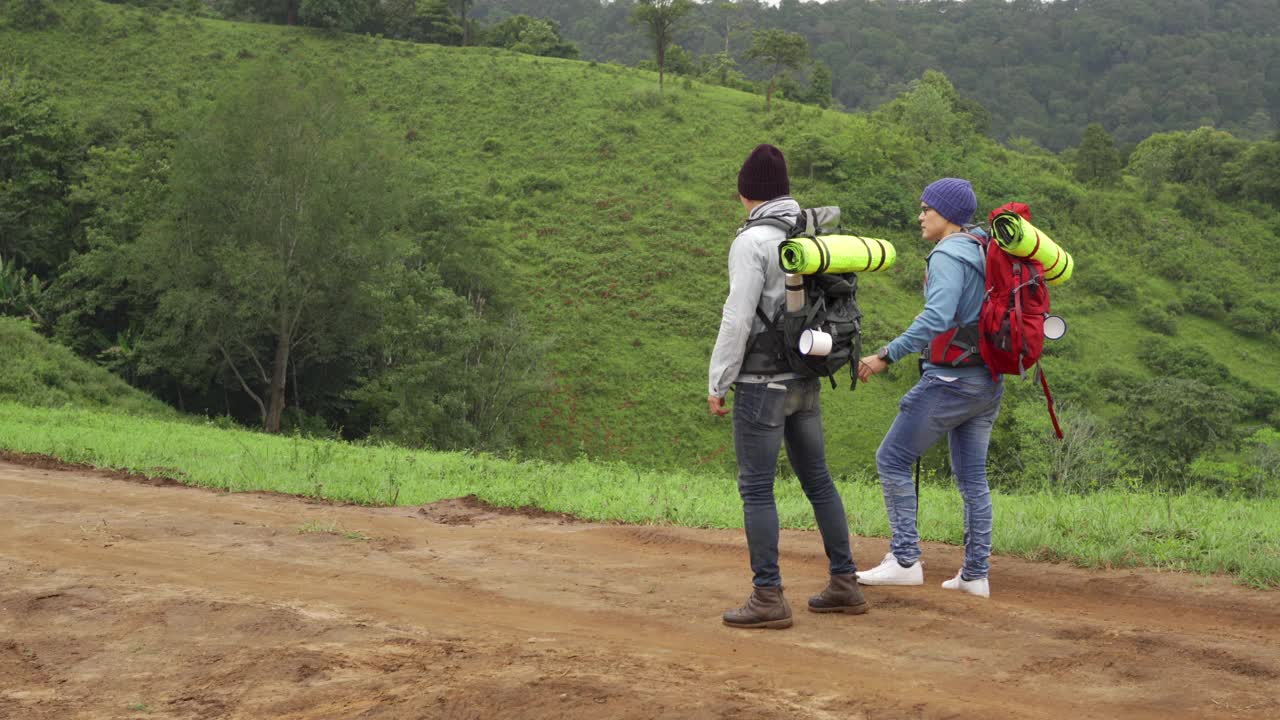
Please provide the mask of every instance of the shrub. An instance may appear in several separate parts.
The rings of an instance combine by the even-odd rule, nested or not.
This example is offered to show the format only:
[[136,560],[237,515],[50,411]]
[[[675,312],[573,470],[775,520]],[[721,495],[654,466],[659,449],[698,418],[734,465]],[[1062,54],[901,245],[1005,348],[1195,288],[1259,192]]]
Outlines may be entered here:
[[49,0],[17,0],[8,5],[4,13],[13,26],[22,30],[39,30],[53,27],[61,23],[62,19]]
[[1202,281],[1187,287],[1183,293],[1182,300],[1187,310],[1197,316],[1213,319],[1220,318],[1226,312],[1222,302],[1211,286]]
[[1254,305],[1238,308],[1230,314],[1227,320],[1232,329],[1242,334],[1258,337],[1264,336],[1270,331],[1272,320]]
[[1146,328],[1167,336],[1174,336],[1177,332],[1177,323],[1174,317],[1165,309],[1153,303],[1147,303],[1140,307],[1137,313],[1137,319]]
[[1174,342],[1165,338],[1153,337],[1138,348],[1138,358],[1153,372],[1170,377],[1178,377],[1206,383],[1214,386],[1223,385],[1233,378],[1226,366],[1214,359],[1211,353],[1198,346]]
[[1081,273],[1080,281],[1080,288],[1088,294],[1104,297],[1109,300],[1125,303],[1137,301],[1137,293],[1136,288],[1132,281],[1103,266],[1091,268],[1089,273]]
[[[1116,419],[1116,430],[1148,481],[1178,487],[1188,486],[1187,466],[1198,457],[1218,449],[1233,447],[1237,438],[1237,423],[1240,413],[1238,405],[1229,393],[1206,383],[1182,377],[1161,377],[1142,384],[1130,391],[1124,399],[1127,411]],[[1185,351],[1187,355],[1194,355],[1193,351]]]

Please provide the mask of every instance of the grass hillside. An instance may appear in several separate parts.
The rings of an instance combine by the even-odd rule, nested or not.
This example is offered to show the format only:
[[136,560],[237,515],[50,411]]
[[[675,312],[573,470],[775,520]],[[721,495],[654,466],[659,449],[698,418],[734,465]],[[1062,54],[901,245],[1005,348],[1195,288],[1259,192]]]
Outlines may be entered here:
[[[39,32],[0,31],[4,54],[56,88],[58,102],[98,143],[122,147],[153,129],[175,133],[186,110],[209,101],[222,79],[245,64],[282,57],[287,66],[334,68],[342,75],[354,104],[399,143],[425,194],[462,215],[467,234],[497,240],[510,263],[521,310],[551,343],[549,384],[527,423],[532,453],[554,458],[601,457],[658,467],[724,468],[733,458],[728,422],[706,416],[706,368],[727,286],[724,259],[742,212],[734,196],[739,162],[757,142],[776,143],[788,153],[795,178],[792,191],[804,205],[837,204],[846,209],[845,227],[895,242],[901,259],[893,271],[861,279],[867,346],[872,349],[902,330],[918,309],[924,245],[911,225],[920,188],[935,177],[958,175],[974,179],[983,212],[1012,199],[1030,202],[1037,222],[1076,256],[1075,280],[1054,291],[1054,308],[1069,319],[1070,336],[1050,349],[1047,366],[1068,423],[1074,411],[1108,419],[1127,412],[1116,386],[1210,364],[1240,395],[1258,397],[1280,377],[1280,344],[1274,331],[1240,333],[1229,324],[1229,309],[1215,317],[1196,314],[1198,292],[1248,299],[1270,292],[1269,269],[1280,263],[1280,219],[1271,208],[1198,204],[1180,188],[1093,190],[1075,183],[1057,157],[1032,149],[1020,153],[950,129],[945,109],[917,124],[779,103],[766,114],[760,97],[698,83],[672,83],[659,95],[655,75],[612,65],[532,57],[488,48],[448,48],[282,27],[196,19],[91,2],[60,3],[61,24]],[[886,379],[848,391],[848,375],[824,398],[830,454],[836,474],[856,474],[867,467],[915,370],[900,366]],[[1014,386],[1001,421],[1005,437],[1041,436],[1047,423],[1037,387]],[[1138,358],[1160,343],[1170,343],[1174,370]],[[1170,324],[1162,334],[1151,330],[1150,307]]]
[[167,419],[177,418],[177,413],[165,404],[130,386],[123,380],[107,370],[79,358],[69,350],[47,340],[33,331],[28,323],[0,316],[0,347],[5,348],[6,360],[0,363],[0,401],[21,403],[30,406],[57,408],[67,406]]

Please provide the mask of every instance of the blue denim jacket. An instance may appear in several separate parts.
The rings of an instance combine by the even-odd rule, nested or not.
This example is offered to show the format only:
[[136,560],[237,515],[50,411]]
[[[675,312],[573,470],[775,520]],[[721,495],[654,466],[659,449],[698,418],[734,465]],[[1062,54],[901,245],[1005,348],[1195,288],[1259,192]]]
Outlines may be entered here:
[[[895,362],[910,354],[927,350],[934,337],[950,328],[975,323],[978,319],[985,291],[985,259],[981,246],[972,239],[962,234],[952,234],[939,242],[926,258],[925,307],[904,332],[888,344],[888,356]],[[955,376],[977,375],[989,372],[985,367],[961,368],[944,368],[925,362],[925,372],[945,370],[947,374]],[[986,238],[985,231],[973,226],[966,231]]]

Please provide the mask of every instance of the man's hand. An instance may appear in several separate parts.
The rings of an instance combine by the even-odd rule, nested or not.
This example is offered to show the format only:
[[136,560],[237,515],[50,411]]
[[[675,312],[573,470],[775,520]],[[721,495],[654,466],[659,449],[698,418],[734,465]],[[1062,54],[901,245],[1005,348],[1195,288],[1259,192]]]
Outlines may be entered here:
[[888,364],[882,360],[875,354],[864,357],[859,361],[858,372],[858,377],[864,384],[873,376],[887,369]]
[[707,400],[710,414],[714,416],[722,416],[726,415],[730,412],[729,408],[725,407],[725,398],[712,395],[709,395]]

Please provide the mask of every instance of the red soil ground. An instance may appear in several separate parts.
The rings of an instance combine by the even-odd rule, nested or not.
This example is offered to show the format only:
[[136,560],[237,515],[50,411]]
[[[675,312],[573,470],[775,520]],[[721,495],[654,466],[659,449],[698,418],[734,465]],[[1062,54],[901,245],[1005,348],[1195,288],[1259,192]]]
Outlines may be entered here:
[[[1001,557],[993,559],[992,600],[984,601],[938,588],[961,562],[957,547],[927,546],[925,587],[870,589],[871,612],[860,617],[805,613],[804,599],[824,583],[824,561],[816,533],[784,532],[783,570],[797,622],[789,631],[741,631],[721,626],[719,614],[745,598],[749,577],[741,532],[581,523],[547,514],[514,514],[458,499],[420,508],[369,508],[325,505],[275,495],[222,493],[137,482],[95,471],[37,467],[0,462],[0,718],[656,718],[1280,718],[1280,594],[1237,587],[1227,579],[1148,571],[1091,571]],[[884,554],[885,540],[855,538],[856,559],[866,567]]]

